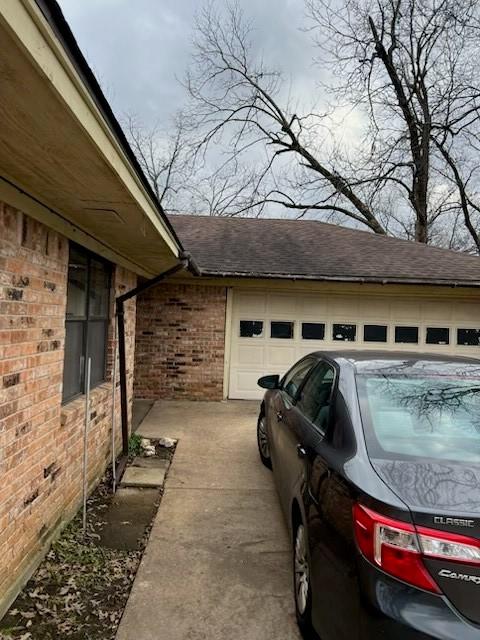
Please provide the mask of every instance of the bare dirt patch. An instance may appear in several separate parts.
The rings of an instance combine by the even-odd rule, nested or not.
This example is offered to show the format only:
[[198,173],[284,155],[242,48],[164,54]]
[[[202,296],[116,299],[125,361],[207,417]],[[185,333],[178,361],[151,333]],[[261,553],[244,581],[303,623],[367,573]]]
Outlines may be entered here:
[[[87,533],[83,536],[81,512],[71,521],[51,548],[44,560],[0,623],[0,640],[56,640],[61,637],[76,640],[113,640],[130,592],[139,564],[147,543],[154,517],[160,503],[163,489],[159,489],[153,497],[153,505],[144,527],[139,530],[136,544],[123,544],[121,532],[115,531],[119,544],[102,536],[102,529],[107,525],[112,508],[116,509],[114,518],[118,518],[118,504],[114,505],[114,498],[111,492],[111,472],[108,472],[88,500]],[[167,449],[152,440],[157,456],[169,459],[173,458],[174,447]],[[127,526],[124,531],[131,537],[131,531]],[[125,517],[131,517],[130,511]]]

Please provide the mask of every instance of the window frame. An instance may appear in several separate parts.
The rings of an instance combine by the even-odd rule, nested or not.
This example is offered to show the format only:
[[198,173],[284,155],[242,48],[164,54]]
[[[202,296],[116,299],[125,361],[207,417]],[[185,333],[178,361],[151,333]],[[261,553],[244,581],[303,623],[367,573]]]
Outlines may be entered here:
[[[346,321],[345,322],[339,321],[331,321],[331,342],[350,343],[359,343],[358,335],[359,323],[355,321],[356,322],[352,322]],[[349,326],[354,328],[354,340],[348,340],[337,338],[335,338],[335,326],[341,326],[345,327]]]
[[[253,319],[240,318],[238,322],[238,337],[243,340],[248,339],[256,339],[256,340],[265,338],[265,322],[263,319],[259,320],[260,319],[252,320]],[[262,329],[261,333],[257,335],[247,336],[242,336],[241,332],[242,322],[258,323],[262,323]]]
[[[302,341],[319,341],[325,342],[327,334],[327,322],[321,322],[306,320],[308,321],[302,320],[300,323],[300,332],[299,339]],[[323,327],[323,334],[322,338],[308,338],[303,335],[303,331],[304,325],[308,325],[312,326],[315,325]]]
[[[418,345],[423,344],[422,339],[422,333],[420,324],[414,325],[409,325],[403,324],[399,325],[395,324],[394,329],[393,336],[394,344],[409,345]],[[397,329],[417,329],[417,337],[416,341],[410,341],[406,342],[397,340]]]
[[[89,326],[103,324],[104,328],[104,364],[101,379],[90,385],[91,390],[107,381],[109,327],[111,319],[112,286],[113,280],[113,264],[101,256],[74,242],[69,242],[69,249],[66,289],[66,305],[68,305],[68,292],[70,261],[72,249],[86,258],[86,265],[85,314],[80,316],[67,317],[67,306],[65,312],[65,337],[62,384],[62,406],[84,395],[86,388],[86,381],[85,376],[88,351]],[[79,371],[79,384],[80,390],[68,396],[64,395],[65,364],[67,360],[66,337],[68,324],[80,324],[82,328],[83,345],[81,350],[83,363]],[[104,316],[90,316],[90,312],[92,283],[91,284],[93,270],[92,265],[94,261],[103,265],[106,276],[106,288],[107,292],[106,309]]]
[[[320,435],[322,439],[326,439],[330,433],[333,420],[335,405],[335,399],[338,387],[339,369],[339,365],[335,362],[323,357],[321,357],[308,373],[304,379],[300,387],[295,400],[295,407],[301,417]],[[333,378],[328,403],[333,410],[329,412],[328,421],[324,431],[307,416],[303,412],[298,405],[298,401],[299,401],[304,388],[309,379],[320,366],[327,365],[333,372]]]
[[480,345],[480,339],[478,344],[467,344],[459,342],[459,331],[473,331],[480,332],[480,329],[477,325],[476,327],[461,325],[457,325],[451,330],[454,331],[454,336],[455,342],[453,343],[455,347],[460,347],[463,349],[477,349]]
[[[442,325],[426,324],[424,330],[424,342],[426,346],[433,347],[443,347],[448,346],[452,344],[452,327],[449,325],[445,326],[445,324]],[[428,338],[430,330],[446,330],[448,333],[448,340],[445,342],[430,342]]]
[[[369,322],[363,323],[362,340],[362,344],[374,344],[378,345],[380,344],[384,345],[389,343],[391,331],[390,330],[391,324],[384,322]],[[385,328],[385,340],[365,340],[365,331],[367,327],[380,327]]]
[[[304,385],[306,380],[316,368],[320,361],[316,356],[311,354],[308,354],[300,360],[295,363],[284,375],[280,382],[280,391],[288,397],[292,404],[295,404]],[[290,395],[285,388],[285,381],[287,377],[293,370],[303,363],[311,359],[311,365],[297,390],[295,396]]]
[[[278,320],[270,319],[269,324],[270,322],[269,340],[295,340],[295,320]],[[272,324],[287,324],[291,325],[291,337],[280,337],[272,336]]]

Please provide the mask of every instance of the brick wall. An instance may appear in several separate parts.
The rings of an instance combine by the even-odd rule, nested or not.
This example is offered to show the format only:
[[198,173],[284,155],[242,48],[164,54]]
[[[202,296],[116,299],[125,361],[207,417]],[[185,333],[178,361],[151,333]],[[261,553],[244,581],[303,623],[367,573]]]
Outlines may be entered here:
[[172,399],[179,398],[201,400],[222,400],[223,394],[226,287],[168,284],[163,283],[139,296],[137,302],[137,320],[134,393],[135,397],[149,399]]
[[[0,616],[34,568],[49,541],[61,523],[70,518],[80,505],[82,486],[82,446],[84,415],[84,398],[78,398],[62,407],[61,402],[63,372],[68,242],[64,237],[8,206],[0,202]],[[110,458],[111,426],[111,381],[94,388],[91,395],[91,421],[88,444],[89,460],[89,481],[92,486],[101,474]],[[133,385],[133,360],[135,325],[135,301],[129,301],[127,308],[127,355],[130,398]],[[114,285],[117,295],[136,285],[136,276],[120,268],[115,268]],[[109,348],[111,365],[113,344],[113,324],[111,322]],[[117,431],[120,436],[119,399],[117,390]]]

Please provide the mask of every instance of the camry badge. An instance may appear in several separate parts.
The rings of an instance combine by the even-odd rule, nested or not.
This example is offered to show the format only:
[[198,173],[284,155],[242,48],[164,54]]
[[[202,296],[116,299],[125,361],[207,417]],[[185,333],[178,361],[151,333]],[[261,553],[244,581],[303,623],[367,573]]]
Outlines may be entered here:
[[453,518],[441,516],[434,516],[433,520],[435,524],[447,526],[455,526],[471,528],[475,528],[475,521],[472,519]]
[[437,574],[441,577],[459,580],[467,582],[471,582],[477,585],[480,585],[480,576],[455,572],[447,569],[443,569]]

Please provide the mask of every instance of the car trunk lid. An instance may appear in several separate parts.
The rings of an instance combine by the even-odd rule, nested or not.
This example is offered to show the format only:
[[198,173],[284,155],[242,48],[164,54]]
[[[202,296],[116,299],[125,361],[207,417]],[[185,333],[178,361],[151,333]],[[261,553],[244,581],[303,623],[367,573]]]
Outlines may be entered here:
[[480,596],[480,466],[469,465],[453,462],[439,462],[428,459],[402,460],[387,460],[371,459],[375,470],[386,483],[409,507],[413,522],[418,532],[420,544],[424,551],[424,564],[444,594],[461,614],[475,623],[480,623],[480,608],[478,604]]

